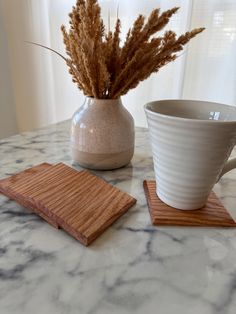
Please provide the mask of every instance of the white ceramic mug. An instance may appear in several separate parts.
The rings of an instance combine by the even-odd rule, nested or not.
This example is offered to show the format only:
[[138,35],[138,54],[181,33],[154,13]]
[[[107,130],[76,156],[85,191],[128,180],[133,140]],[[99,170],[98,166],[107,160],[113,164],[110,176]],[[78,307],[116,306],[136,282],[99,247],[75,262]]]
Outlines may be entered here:
[[157,183],[157,194],[160,199],[167,204],[178,209],[189,210],[198,209],[204,206],[211,191],[214,185],[223,174],[236,167],[236,158],[228,161],[231,152],[236,143],[236,107],[209,102],[201,101],[179,100],[164,100],[151,102],[145,105],[145,110],[147,118],[152,146],[155,175]]

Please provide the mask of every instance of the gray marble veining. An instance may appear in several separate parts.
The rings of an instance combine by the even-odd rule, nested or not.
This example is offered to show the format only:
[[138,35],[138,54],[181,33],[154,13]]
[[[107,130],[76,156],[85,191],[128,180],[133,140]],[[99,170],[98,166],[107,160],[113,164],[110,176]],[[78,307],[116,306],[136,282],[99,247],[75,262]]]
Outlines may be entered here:
[[[5,197],[0,195],[0,314],[7,314],[50,314],[128,314],[132,313],[141,314],[157,313],[164,314],[236,314],[236,229],[155,227],[150,224],[150,219],[142,187],[143,178],[154,178],[151,153],[146,129],[137,128],[136,136],[136,151],[131,165],[120,170],[95,173],[138,199],[137,205],[130,210],[89,247],[85,247],[62,231],[58,231],[33,214]],[[69,122],[67,121],[41,130],[11,137],[0,141],[0,177],[4,177],[42,162],[64,162],[72,166],[69,145]],[[214,189],[231,213],[236,219],[236,171],[226,174]]]

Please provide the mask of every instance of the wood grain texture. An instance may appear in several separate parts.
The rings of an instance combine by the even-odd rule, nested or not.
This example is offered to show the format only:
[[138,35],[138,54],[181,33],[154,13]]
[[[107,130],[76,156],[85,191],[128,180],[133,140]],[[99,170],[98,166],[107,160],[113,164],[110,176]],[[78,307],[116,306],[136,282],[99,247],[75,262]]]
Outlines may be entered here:
[[156,181],[146,181],[146,179],[143,183],[145,193],[152,222],[153,225],[183,226],[222,227],[236,227],[236,224],[213,191],[211,193],[206,206],[199,210],[179,210],[171,207],[167,205],[160,200],[156,194]]
[[51,218],[39,210],[37,208],[33,202],[29,199],[21,195],[16,195],[13,190],[10,189],[10,186],[13,184],[21,185],[21,183],[26,181],[27,179],[29,182],[32,177],[40,172],[47,170],[47,169],[53,165],[51,165],[47,163],[43,163],[41,164],[36,166],[25,170],[19,173],[7,178],[3,179],[0,180],[0,192],[9,198],[16,201],[16,202],[39,215],[39,216],[45,220],[55,228],[59,228],[58,224]]
[[87,171],[78,171],[61,163],[47,168],[47,170],[40,172],[29,178],[22,179],[18,182],[13,182],[8,185],[8,193],[14,194],[15,199],[25,200],[36,208],[36,213],[41,213],[52,220],[59,226],[85,245],[89,245],[94,240],[109,226],[132,206],[137,202],[134,198],[109,184],[100,178],[93,175]]

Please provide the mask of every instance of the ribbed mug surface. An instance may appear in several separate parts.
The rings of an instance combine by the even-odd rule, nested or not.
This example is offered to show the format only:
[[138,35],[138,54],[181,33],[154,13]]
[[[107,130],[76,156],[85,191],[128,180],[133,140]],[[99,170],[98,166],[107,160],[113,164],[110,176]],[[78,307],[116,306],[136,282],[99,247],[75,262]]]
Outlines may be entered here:
[[[211,191],[214,185],[218,180],[223,168],[227,161],[236,142],[236,121],[232,121],[213,120],[215,113],[220,112],[219,107],[216,111],[211,111],[214,104],[206,102],[173,100],[167,101],[154,102],[147,104],[145,108],[148,123],[153,155],[155,175],[157,183],[157,194],[162,201],[171,206],[180,209],[198,209],[204,206]],[[222,110],[232,110],[232,114],[236,120],[236,108],[222,105]],[[228,113],[224,112],[222,118],[226,117]],[[208,113],[210,121],[206,119]],[[188,117],[197,117],[196,119]]]

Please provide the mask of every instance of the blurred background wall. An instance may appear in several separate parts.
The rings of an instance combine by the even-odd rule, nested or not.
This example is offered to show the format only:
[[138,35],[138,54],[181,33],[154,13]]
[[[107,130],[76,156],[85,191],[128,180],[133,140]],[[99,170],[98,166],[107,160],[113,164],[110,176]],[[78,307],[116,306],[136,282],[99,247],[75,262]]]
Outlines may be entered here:
[[10,72],[9,54],[8,47],[7,35],[5,29],[3,20],[2,11],[0,11],[0,137],[4,137],[17,132],[17,127],[15,109],[11,77]]
[[[68,15],[75,0],[0,0],[0,138],[16,133],[36,128],[65,119],[69,119],[77,108],[82,105],[84,96],[72,83],[65,64],[60,58],[46,50],[28,44],[24,41],[32,41],[46,45],[55,49],[64,54],[64,50],[60,28],[61,24],[68,24]],[[162,69],[159,73],[154,75],[123,97],[123,103],[133,115],[137,126],[145,126],[146,122],[143,107],[146,102],[158,99],[176,98],[199,99],[221,102],[236,106],[236,0],[230,0],[137,0],[133,1],[121,0],[100,0],[105,24],[108,20],[108,12],[110,12],[112,26],[115,23],[118,5],[119,7],[119,16],[122,21],[122,31],[123,37],[139,13],[147,16],[154,8],[159,7],[163,10],[176,6],[181,6],[180,10],[172,19],[167,28],[172,29],[178,34],[195,27],[206,26],[205,32],[192,41],[177,60]]]

